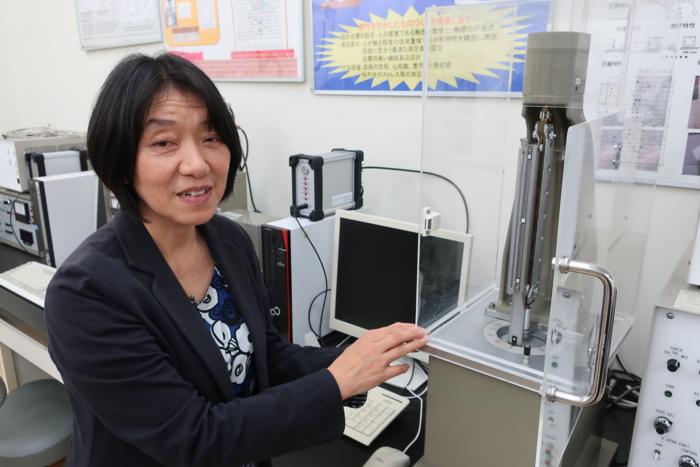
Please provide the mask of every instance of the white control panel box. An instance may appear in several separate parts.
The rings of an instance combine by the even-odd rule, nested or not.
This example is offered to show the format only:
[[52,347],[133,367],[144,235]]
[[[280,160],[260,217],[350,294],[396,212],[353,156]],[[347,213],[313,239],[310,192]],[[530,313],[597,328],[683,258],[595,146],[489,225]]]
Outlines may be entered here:
[[39,246],[37,231],[38,227],[35,222],[32,204],[29,193],[24,193],[16,192],[0,188],[0,242],[2,242],[36,256],[40,256],[41,252]]
[[630,455],[629,467],[700,467],[700,338],[700,289],[694,286],[688,286],[677,281],[678,286],[668,288],[660,305],[655,307],[646,373],[643,378]]

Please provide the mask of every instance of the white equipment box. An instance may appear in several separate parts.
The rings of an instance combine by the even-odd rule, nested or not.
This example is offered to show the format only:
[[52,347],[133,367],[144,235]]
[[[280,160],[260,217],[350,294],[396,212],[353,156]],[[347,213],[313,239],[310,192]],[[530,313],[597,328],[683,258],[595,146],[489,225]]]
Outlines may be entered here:
[[85,144],[85,136],[79,133],[42,128],[35,129],[17,130],[2,134],[0,138],[0,186],[19,192],[25,192],[29,190],[29,184],[30,176],[25,155],[31,153],[42,153],[69,150]]
[[[646,373],[643,378],[630,455],[629,467],[696,467],[700,466],[700,341],[698,337],[700,330],[700,289],[685,284],[685,274],[676,274],[665,291],[654,312]],[[686,271],[688,261],[683,261]]]
[[76,172],[84,171],[88,170],[87,155],[87,150],[80,148],[76,148],[72,150],[37,153],[39,152],[33,152],[25,154],[25,158],[29,168],[29,174],[30,178]]
[[32,192],[36,221],[40,228],[40,241],[45,254],[46,261],[49,265],[58,268],[80,243],[98,228],[98,212],[100,183],[94,171],[86,171],[73,173],[34,178]]

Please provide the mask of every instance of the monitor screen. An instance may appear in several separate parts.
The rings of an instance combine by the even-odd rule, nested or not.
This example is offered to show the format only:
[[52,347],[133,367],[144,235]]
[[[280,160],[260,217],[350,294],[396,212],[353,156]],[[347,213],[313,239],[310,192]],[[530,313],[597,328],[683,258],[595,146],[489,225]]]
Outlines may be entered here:
[[420,289],[420,309],[418,324],[423,327],[428,327],[437,321],[447,313],[453,310],[460,304],[461,290],[463,283],[462,270],[467,265],[463,265],[465,245],[463,241],[435,236],[421,236],[419,285]]
[[[331,328],[357,337],[365,330],[385,326],[398,321],[413,323],[428,327],[456,309],[464,295],[466,284],[465,274],[469,235],[438,231],[429,236],[419,236],[417,225],[369,215],[355,211],[339,211],[336,221],[333,279],[331,295]],[[416,295],[420,296],[420,318],[416,319]],[[418,243],[420,237],[420,263]],[[416,271],[420,265],[420,274]]]
[[353,324],[364,329],[370,329],[384,326],[397,321],[415,322],[417,247],[417,233],[385,226],[347,219],[340,219],[337,264],[337,275],[335,301],[335,318]]

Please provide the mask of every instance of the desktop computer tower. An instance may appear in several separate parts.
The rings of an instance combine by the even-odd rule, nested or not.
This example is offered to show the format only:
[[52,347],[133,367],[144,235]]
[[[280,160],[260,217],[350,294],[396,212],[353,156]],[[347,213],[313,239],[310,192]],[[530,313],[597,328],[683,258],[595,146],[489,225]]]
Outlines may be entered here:
[[[261,230],[262,238],[262,264],[264,281],[267,288],[269,300],[269,312],[278,331],[290,342],[304,345],[306,336],[316,334],[323,336],[329,333],[330,292],[326,295],[325,306],[323,293],[331,282],[334,216],[329,216],[317,222],[312,222],[307,219],[288,217],[263,225]],[[325,269],[326,279],[318,258],[309,240],[317,251]],[[308,240],[301,227],[308,233]]]

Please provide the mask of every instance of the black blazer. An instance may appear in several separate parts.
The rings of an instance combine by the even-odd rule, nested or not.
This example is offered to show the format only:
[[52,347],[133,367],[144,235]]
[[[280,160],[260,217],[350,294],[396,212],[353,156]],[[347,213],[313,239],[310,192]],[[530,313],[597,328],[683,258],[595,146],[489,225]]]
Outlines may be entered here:
[[63,264],[49,285],[45,303],[50,355],[61,373],[74,411],[74,435],[67,466],[135,466],[232,467],[332,440],[343,433],[344,419],[340,390],[327,368],[339,351],[300,347],[283,342],[270,320],[258,263],[251,242],[240,226],[218,215],[199,228],[245,319],[254,345],[257,393],[247,398],[235,398],[223,358],[195,310],[142,223],[121,212],[108,224],[89,237]]

